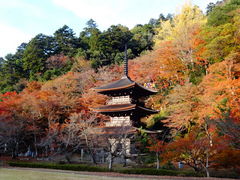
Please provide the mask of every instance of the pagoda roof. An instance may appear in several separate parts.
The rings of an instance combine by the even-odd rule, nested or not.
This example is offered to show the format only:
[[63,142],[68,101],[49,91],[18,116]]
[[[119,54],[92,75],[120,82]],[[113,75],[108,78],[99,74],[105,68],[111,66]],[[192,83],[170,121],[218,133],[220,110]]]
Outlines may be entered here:
[[93,89],[97,90],[97,92],[104,94],[108,94],[108,92],[115,92],[120,91],[126,89],[132,89],[130,88],[136,89],[136,90],[148,95],[152,95],[157,93],[158,92],[152,89],[147,88],[131,80],[129,77],[125,76],[119,80],[112,82],[103,86],[101,86]]
[[138,106],[139,109],[144,111],[147,112],[154,114],[155,113],[159,113],[159,111],[148,108],[140,106]]
[[96,108],[93,110],[100,113],[104,113],[119,112],[123,112],[132,111],[137,109],[141,111],[146,113],[147,114],[151,114],[158,113],[158,111],[144,107],[140,106],[138,106],[135,104],[116,104],[112,105],[107,105],[101,106],[97,108]]

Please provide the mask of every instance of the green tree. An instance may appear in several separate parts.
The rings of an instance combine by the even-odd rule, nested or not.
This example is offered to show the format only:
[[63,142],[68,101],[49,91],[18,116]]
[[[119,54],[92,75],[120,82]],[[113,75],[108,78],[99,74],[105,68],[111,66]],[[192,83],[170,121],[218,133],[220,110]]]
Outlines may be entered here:
[[204,28],[203,32],[205,43],[206,41],[205,48],[206,46],[205,58],[209,60],[209,62],[213,63],[221,61],[229,54],[233,52],[239,51],[240,48],[239,43],[239,39],[240,17],[240,1],[238,0],[232,0],[222,3],[223,4],[217,6],[209,13],[207,26]]
[[4,93],[8,91],[13,91],[14,89],[14,87],[13,86],[18,82],[21,77],[22,67],[19,65],[17,60],[13,54],[8,54],[7,56],[6,54],[5,60],[1,59],[3,60],[1,65],[0,68],[1,68],[0,75],[0,90],[3,94]]
[[99,38],[98,45],[98,50],[105,55],[106,59],[105,60],[106,64],[110,64],[115,62],[114,61],[116,54],[120,52],[124,52],[125,46],[125,44],[129,42],[133,36],[133,35],[130,30],[126,27],[121,25],[112,25],[112,26],[102,33]]
[[23,55],[23,67],[26,72],[27,73],[29,78],[33,80],[37,78],[38,74],[36,73],[40,73],[40,74],[46,71],[46,59],[55,53],[56,53],[55,48],[55,41],[53,37],[44,35],[43,34],[39,34],[33,38],[28,44],[25,49]]
[[5,60],[4,58],[0,58],[0,92],[15,91],[20,91],[25,87],[21,82],[19,85],[15,85],[22,79],[22,83],[23,82],[28,78],[28,74],[24,71],[22,57],[23,59],[23,54],[27,45],[27,43],[22,43],[17,49],[16,53],[14,54],[9,54],[5,56]]
[[132,50],[134,55],[136,56],[140,55],[141,52],[145,50],[152,50],[154,42],[153,44],[153,40],[154,32],[153,26],[149,25],[150,24],[147,24],[143,25],[137,25],[130,31],[133,33],[133,37],[130,42],[129,45],[129,46]]
[[64,26],[56,31],[55,30],[54,36],[56,45],[55,50],[57,54],[63,53],[65,55],[74,56],[76,52],[76,50],[79,46],[79,39],[75,37],[75,34],[71,28],[70,28],[66,25],[64,25]]
[[97,26],[96,22],[92,19],[91,19],[85,24],[87,25],[84,29],[80,34],[81,46],[82,47],[78,49],[77,56],[81,56],[85,58],[90,59],[91,56],[93,58],[94,55],[92,54],[96,54],[96,53],[99,37],[101,33],[101,32],[97,27]]
[[161,25],[161,21],[162,22],[169,20],[172,20],[173,19],[173,15],[169,13],[166,17],[161,13],[159,16],[160,17],[156,19],[152,18],[150,19],[148,25],[150,25],[155,28],[158,27],[162,26]]
[[232,19],[234,14],[232,12],[237,9],[240,8],[240,1],[238,0],[231,0],[229,1],[225,1],[217,3],[217,5],[212,8],[210,14],[209,12],[208,21],[208,25],[213,26],[217,26],[225,24],[231,22],[231,18]]

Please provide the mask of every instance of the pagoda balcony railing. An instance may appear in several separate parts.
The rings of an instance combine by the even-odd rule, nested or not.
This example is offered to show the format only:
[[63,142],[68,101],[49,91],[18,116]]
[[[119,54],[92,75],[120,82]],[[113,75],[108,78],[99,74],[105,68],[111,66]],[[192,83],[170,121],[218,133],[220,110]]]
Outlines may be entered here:
[[109,122],[106,122],[106,127],[114,127],[131,126],[132,124],[129,116],[125,116],[127,117],[111,117]]
[[110,99],[107,104],[109,105],[120,104],[130,104],[131,103],[131,99],[130,96],[120,96],[116,97],[112,97],[111,101]]

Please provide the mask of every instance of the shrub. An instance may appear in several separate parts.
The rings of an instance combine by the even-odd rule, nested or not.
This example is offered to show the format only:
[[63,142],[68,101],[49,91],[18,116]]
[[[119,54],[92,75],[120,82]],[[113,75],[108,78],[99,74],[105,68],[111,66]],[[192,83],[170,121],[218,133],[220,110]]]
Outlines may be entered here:
[[56,169],[65,170],[82,171],[100,172],[107,172],[108,170],[108,169],[100,167],[91,166],[79,164],[65,164],[47,163],[42,163],[36,162],[38,163],[32,162],[9,162],[7,163],[11,166],[23,167],[36,168],[43,168]]
[[127,169],[117,170],[117,172],[127,174],[136,174],[153,175],[160,175],[177,176],[195,176],[199,177],[203,176],[202,174],[198,174],[192,171],[183,171],[171,170],[163,169],[141,168],[133,168],[131,169]]
[[231,169],[222,169],[220,170],[212,170],[211,169],[210,174],[212,177],[223,178],[231,178],[240,179],[240,175],[238,171],[237,173],[237,170]]
[[[36,168],[46,168],[53,169],[66,170],[79,171],[100,172],[108,172],[110,171],[106,168],[93,166],[81,164],[63,164],[34,162],[28,162],[18,161],[12,162],[12,161],[7,163],[11,166],[21,167]],[[112,171],[125,174],[135,174],[152,175],[171,176],[175,176],[202,177],[205,175],[204,174],[193,172],[195,171],[187,171],[177,170],[163,169],[143,168],[130,168],[126,169],[116,169]],[[228,171],[210,171],[212,172],[210,174],[214,177],[235,178],[239,178],[239,175],[235,172],[231,172],[225,173]]]

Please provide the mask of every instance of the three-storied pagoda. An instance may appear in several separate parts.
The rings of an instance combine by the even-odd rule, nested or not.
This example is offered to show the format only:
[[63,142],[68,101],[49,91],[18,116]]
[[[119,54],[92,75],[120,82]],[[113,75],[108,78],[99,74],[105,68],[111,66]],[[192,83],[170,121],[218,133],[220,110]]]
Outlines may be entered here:
[[[94,109],[96,110],[94,111],[110,116],[110,122],[106,122],[106,129],[111,129],[111,133],[115,130],[119,133],[116,129],[121,129],[125,131],[125,133],[129,134],[133,132],[134,127],[140,127],[141,123],[140,119],[145,116],[153,114],[159,112],[145,107],[144,106],[144,100],[151,95],[155,94],[158,92],[152,89],[149,89],[131,80],[128,74],[128,63],[126,47],[125,47],[124,70],[124,75],[121,79],[100,87],[95,88],[96,92],[112,97],[107,103],[108,104]],[[129,146],[128,149],[130,149],[130,141],[127,146]]]

